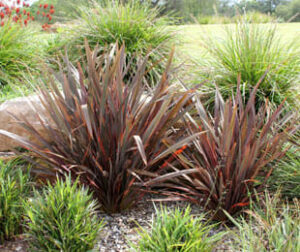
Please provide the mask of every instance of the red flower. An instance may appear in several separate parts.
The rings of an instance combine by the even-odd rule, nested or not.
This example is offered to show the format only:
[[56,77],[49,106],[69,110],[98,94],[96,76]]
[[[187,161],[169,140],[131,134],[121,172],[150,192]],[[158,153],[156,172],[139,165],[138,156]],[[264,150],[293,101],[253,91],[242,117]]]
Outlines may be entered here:
[[50,9],[50,14],[54,14],[55,10],[54,9]]
[[27,16],[30,16],[30,12],[27,12]]
[[48,8],[48,4],[44,4],[44,9],[47,9]]
[[28,20],[26,20],[28,19],[24,20],[24,25],[27,26]]
[[46,16],[48,18],[50,16],[49,12]]
[[18,8],[16,8],[16,13],[19,13],[20,11],[20,9]]
[[37,15],[41,14],[40,13],[40,11],[37,11]]
[[36,20],[35,19],[34,16],[31,17],[32,21]]
[[40,4],[39,7],[42,8],[43,6],[44,5]]
[[4,21],[1,21],[1,26],[4,26]]
[[49,21],[53,20],[51,19],[53,18],[49,15],[48,19],[49,17]]
[[20,4],[20,0],[17,0],[17,4]]
[[0,18],[2,19],[6,16],[5,15],[2,11],[0,14]]
[[25,15],[26,14],[26,10],[23,10],[23,14]]
[[54,6],[52,5],[51,4],[50,9],[54,9]]
[[44,18],[46,14],[45,13],[44,11],[42,14],[42,15]]

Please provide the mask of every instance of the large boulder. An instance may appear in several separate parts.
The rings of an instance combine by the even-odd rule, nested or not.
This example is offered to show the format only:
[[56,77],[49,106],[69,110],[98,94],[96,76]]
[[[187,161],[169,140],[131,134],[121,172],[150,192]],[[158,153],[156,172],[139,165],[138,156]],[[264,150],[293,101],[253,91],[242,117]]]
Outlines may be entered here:
[[[43,129],[38,120],[36,116],[35,109],[43,119],[45,115],[43,107],[40,102],[38,95],[33,95],[28,97],[21,97],[6,101],[0,105],[0,129],[5,130],[26,138],[27,139],[32,141],[34,139],[23,127],[19,125],[18,121],[10,114],[12,114],[18,118],[25,117],[28,121],[34,125],[35,129],[41,133],[41,134],[45,135],[45,131],[43,134]],[[20,147],[20,144],[13,140],[0,134],[0,152],[10,150],[17,147]]]

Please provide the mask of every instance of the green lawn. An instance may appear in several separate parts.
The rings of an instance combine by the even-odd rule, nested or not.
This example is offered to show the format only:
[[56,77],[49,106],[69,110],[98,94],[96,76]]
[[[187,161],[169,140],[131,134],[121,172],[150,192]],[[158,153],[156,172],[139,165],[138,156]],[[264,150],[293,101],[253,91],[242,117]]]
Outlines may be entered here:
[[[178,32],[181,38],[180,45],[176,48],[179,50],[180,54],[184,59],[189,58],[196,59],[200,57],[206,57],[203,48],[201,44],[202,39],[209,35],[217,38],[222,36],[224,33],[224,28],[234,28],[235,24],[222,25],[218,24],[213,24],[209,25],[186,25],[178,26]],[[278,35],[282,36],[284,41],[288,41],[296,39],[300,34],[300,23],[283,23],[278,25]],[[269,25],[267,24],[261,24],[264,25]]]

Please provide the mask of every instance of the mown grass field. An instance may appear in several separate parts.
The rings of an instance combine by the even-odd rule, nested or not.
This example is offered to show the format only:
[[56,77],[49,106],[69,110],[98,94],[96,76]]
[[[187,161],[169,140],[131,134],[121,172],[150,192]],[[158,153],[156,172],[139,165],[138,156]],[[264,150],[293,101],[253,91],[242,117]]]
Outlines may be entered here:
[[[203,38],[210,36],[216,37],[216,40],[224,35],[224,30],[228,28],[234,28],[236,24],[221,25],[223,24],[212,24],[210,25],[186,25],[178,26],[178,32],[180,36],[181,40],[177,48],[183,58],[187,58],[196,59],[200,57],[206,57],[202,43]],[[300,36],[300,23],[284,23],[280,24],[277,24],[278,30],[278,36],[282,37],[282,42],[286,41],[288,42],[293,40],[300,45],[299,39],[297,40]],[[262,25],[270,25],[268,24],[259,24]]]

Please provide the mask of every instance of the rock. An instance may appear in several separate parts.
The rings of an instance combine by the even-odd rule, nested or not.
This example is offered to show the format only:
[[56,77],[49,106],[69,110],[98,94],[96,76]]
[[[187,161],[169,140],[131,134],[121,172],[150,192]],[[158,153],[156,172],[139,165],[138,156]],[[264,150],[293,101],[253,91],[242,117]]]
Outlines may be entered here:
[[[5,130],[23,137],[33,142],[34,137],[27,132],[23,127],[19,125],[16,119],[11,116],[12,114],[19,118],[25,117],[28,121],[34,125],[35,129],[39,132],[45,137],[45,133],[36,116],[35,108],[37,109],[39,114],[42,118],[45,118],[45,111],[43,108],[37,95],[31,95],[33,96],[23,97],[17,98],[6,101],[0,105],[0,129]],[[19,143],[7,137],[0,135],[0,152],[10,150],[17,147],[21,147]]]

